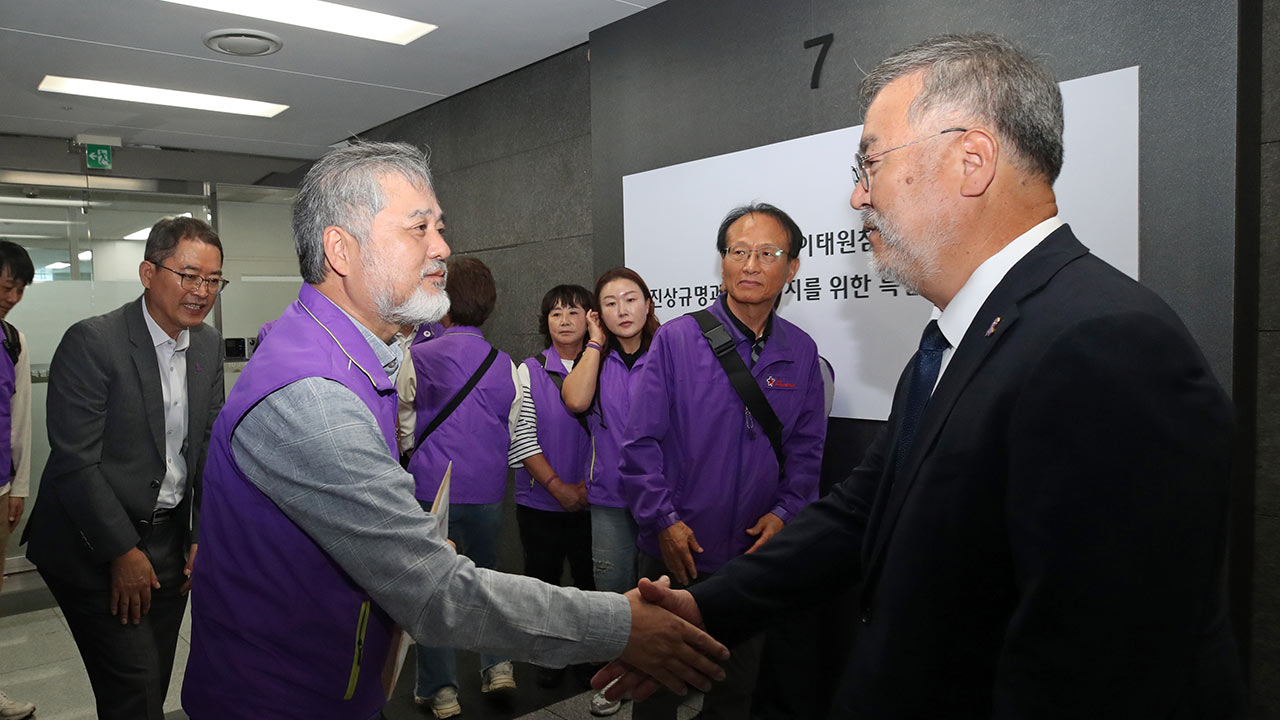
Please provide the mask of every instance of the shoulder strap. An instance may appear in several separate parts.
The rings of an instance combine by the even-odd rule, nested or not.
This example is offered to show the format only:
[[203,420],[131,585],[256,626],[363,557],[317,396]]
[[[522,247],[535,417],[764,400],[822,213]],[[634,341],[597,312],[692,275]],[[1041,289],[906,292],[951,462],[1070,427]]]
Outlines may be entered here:
[[3,331],[4,333],[3,346],[12,361],[16,366],[21,352],[21,344],[18,330],[13,325],[6,321],[0,321],[3,325]]
[[492,348],[477,369],[462,387],[438,413],[424,429],[417,439],[413,448],[402,455],[401,464],[407,469],[411,457],[422,445],[426,438],[450,416],[477,385],[479,381],[491,366],[499,353],[497,348]]
[[736,351],[733,338],[720,321],[707,310],[703,309],[690,314],[696,321],[713,353],[720,363],[731,384],[751,415],[755,417],[768,438],[776,456],[781,471],[784,461],[782,449],[782,423],[778,417],[741,357]]

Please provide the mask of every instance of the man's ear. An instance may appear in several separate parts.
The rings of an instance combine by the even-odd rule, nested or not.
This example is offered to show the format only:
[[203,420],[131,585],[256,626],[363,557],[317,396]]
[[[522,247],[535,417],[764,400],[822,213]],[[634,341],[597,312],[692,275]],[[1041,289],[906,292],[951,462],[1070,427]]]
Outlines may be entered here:
[[961,144],[963,155],[963,178],[961,186],[961,194],[966,197],[975,197],[983,195],[994,181],[1000,150],[998,141],[993,134],[982,128],[973,128],[964,133]]
[[139,270],[139,277],[142,284],[145,288],[149,289],[156,272],[155,266],[150,262],[145,260],[140,263]]
[[359,263],[358,243],[355,237],[339,226],[328,226],[323,230],[322,238],[326,261],[330,269],[339,276],[345,277],[350,274],[355,263]]

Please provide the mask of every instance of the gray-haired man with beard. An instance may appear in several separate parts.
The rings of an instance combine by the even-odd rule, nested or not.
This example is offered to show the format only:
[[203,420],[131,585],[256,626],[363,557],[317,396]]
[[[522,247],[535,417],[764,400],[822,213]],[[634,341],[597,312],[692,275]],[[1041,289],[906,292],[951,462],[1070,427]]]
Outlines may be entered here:
[[414,479],[397,463],[395,380],[403,353],[391,340],[401,325],[436,321],[446,312],[444,219],[422,152],[403,144],[361,143],[333,152],[316,163],[305,178],[294,208],[295,243],[305,284],[245,368],[215,425],[205,477],[200,575],[193,604],[192,648],[183,691],[183,707],[192,719],[239,717],[366,719],[377,717],[386,699],[380,677],[397,623],[423,644],[481,650],[557,666],[623,657],[648,669],[677,690],[723,675],[716,663],[727,651],[704,633],[663,610],[609,593],[585,593],[476,567],[439,538],[435,517],[423,512],[414,497]]

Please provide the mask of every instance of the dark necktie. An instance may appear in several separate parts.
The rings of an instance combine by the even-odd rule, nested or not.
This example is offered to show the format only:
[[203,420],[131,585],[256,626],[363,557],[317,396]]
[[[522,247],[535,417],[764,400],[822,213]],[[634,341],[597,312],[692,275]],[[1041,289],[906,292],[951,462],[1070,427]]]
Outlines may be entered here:
[[907,400],[903,407],[903,417],[898,429],[895,466],[895,475],[901,470],[912,447],[919,424],[938,378],[943,355],[949,344],[940,329],[936,320],[931,320],[923,332],[919,348],[912,361],[913,366]]

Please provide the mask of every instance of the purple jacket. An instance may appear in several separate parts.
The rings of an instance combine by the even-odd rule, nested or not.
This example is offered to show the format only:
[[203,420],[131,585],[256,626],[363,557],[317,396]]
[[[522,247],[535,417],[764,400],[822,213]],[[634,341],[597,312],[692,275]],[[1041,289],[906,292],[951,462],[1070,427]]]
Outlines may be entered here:
[[598,401],[588,417],[592,443],[587,470],[589,503],[593,505],[619,508],[628,506],[619,486],[618,468],[624,431],[629,413],[631,388],[645,362],[646,355],[641,355],[630,370],[615,351],[611,351],[604,358],[598,380]]
[[[784,466],[781,471],[768,439],[744,406],[691,316],[680,317],[662,326],[656,333],[644,367],[632,385],[631,411],[624,436],[619,471],[623,493],[639,526],[638,547],[658,557],[657,533],[680,520],[692,529],[705,552],[693,556],[701,572],[713,572],[756,542],[744,532],[770,511],[787,523],[804,506],[816,499],[826,422],[816,344],[802,329],[775,315],[771,334],[752,373],[783,425]],[[723,295],[710,309],[737,342],[737,350],[749,367],[751,342],[727,316]]]
[[[429,503],[433,501],[449,462],[453,462],[450,492],[451,502],[462,504],[485,504],[501,502],[505,496],[507,472],[507,453],[510,443],[509,415],[516,391],[512,378],[510,356],[500,351],[491,366],[465,399],[413,454],[408,468],[415,478],[417,499]],[[430,342],[415,342],[410,351],[417,380],[415,400],[416,420],[415,439],[475,372],[492,348],[477,327],[454,326],[449,328]]]
[[[534,356],[523,361],[528,369],[537,418],[537,438],[547,460],[565,484],[576,484],[583,482],[590,447],[588,435],[576,417],[564,406],[559,390],[547,373],[554,372],[563,378],[567,372],[554,348],[549,348],[541,353],[547,364],[545,370]],[[564,512],[559,503],[521,467],[515,471],[515,499],[518,504],[535,509]]]
[[310,285],[303,285],[298,300],[287,308],[271,329],[272,340],[251,357],[214,425],[204,477],[199,578],[194,585],[191,648],[183,690],[183,707],[192,720],[239,717],[357,720],[376,718],[386,701],[380,678],[390,643],[393,622],[343,570],[243,474],[235,459],[230,440],[240,420],[266,395],[306,377],[323,377],[342,384],[358,396],[376,417],[391,455],[395,456],[396,391],[360,332],[344,314]]
[[[16,389],[16,371],[15,364],[6,351],[0,348],[0,491],[12,482],[13,470],[13,457],[11,441],[12,415],[12,399]],[[5,517],[0,522],[8,521]]]

